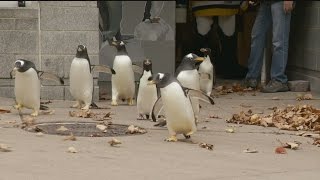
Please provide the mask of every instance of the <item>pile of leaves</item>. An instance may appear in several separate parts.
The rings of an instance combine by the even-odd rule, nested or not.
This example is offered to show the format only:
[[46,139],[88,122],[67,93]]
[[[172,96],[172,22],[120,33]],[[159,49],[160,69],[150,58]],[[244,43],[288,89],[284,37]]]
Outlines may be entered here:
[[247,92],[254,92],[254,89],[253,89],[249,87],[250,88],[245,88],[238,83],[233,83],[231,87],[227,87],[226,85],[222,85],[215,88],[215,89],[219,95],[225,95],[231,93],[236,93],[241,94]]
[[257,114],[253,114],[251,109],[247,112],[243,112],[243,111],[238,114],[234,114],[231,119],[227,120],[228,123],[246,124],[251,125],[258,125],[268,127],[276,127],[282,130],[289,130],[296,131],[300,130],[320,132],[320,109],[317,109],[309,105],[298,105],[294,106],[290,105],[285,108],[286,109],[281,110],[276,107],[273,107],[273,113],[266,116],[261,116]]

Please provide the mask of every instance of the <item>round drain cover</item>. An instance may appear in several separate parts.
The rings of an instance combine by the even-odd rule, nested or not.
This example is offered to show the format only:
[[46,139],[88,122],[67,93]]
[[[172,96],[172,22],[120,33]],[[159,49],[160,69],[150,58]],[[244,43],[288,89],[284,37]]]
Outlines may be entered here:
[[[125,136],[142,134],[146,133],[136,133],[132,134],[127,132],[129,126],[127,125],[116,124],[104,125],[99,124],[91,122],[52,122],[48,123],[42,123],[36,124],[32,126],[26,127],[25,130],[27,131],[36,133],[37,132],[41,132],[45,134],[61,135],[66,136],[72,134],[75,136],[90,137],[106,137],[121,136]],[[97,127],[97,125],[100,125],[100,128]]]

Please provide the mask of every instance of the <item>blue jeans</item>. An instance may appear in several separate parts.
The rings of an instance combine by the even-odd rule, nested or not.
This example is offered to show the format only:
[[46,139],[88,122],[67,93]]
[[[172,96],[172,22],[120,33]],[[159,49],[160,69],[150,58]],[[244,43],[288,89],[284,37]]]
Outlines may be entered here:
[[247,79],[257,79],[261,74],[262,65],[263,61],[264,48],[266,43],[266,35],[271,25],[272,27],[272,46],[273,50],[272,55],[271,74],[271,78],[284,83],[288,81],[285,71],[287,63],[288,53],[288,48],[290,28],[291,13],[285,13],[284,8],[283,1],[282,1],[272,3],[270,2],[262,2],[259,9],[252,31],[251,38],[251,50],[250,55],[248,61],[248,72],[246,76]]

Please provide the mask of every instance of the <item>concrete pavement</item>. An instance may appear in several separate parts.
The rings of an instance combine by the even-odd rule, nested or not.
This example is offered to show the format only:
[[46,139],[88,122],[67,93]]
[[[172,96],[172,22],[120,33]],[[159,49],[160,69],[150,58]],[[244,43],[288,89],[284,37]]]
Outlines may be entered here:
[[[238,113],[242,110],[252,109],[253,113],[261,113],[268,114],[272,111],[267,108],[275,106],[282,108],[289,104],[311,104],[320,109],[320,94],[313,94],[315,100],[303,101],[295,101],[296,93],[292,92],[282,93],[269,94],[257,93],[255,97],[249,92],[241,96],[235,93],[221,96],[215,99],[216,105],[212,106],[202,104],[200,123],[198,125],[198,130],[189,141],[184,140],[183,136],[179,136],[180,141],[175,143],[163,142],[168,135],[167,128],[154,127],[154,122],[143,120],[136,120],[136,106],[121,105],[110,109],[93,109],[92,112],[112,112],[112,123],[134,125],[146,128],[149,132],[142,135],[115,137],[123,143],[117,147],[112,147],[107,143],[112,137],[77,137],[77,141],[63,141],[63,136],[45,134],[43,137],[37,137],[35,133],[31,133],[15,127],[13,122],[20,123],[19,113],[10,106],[15,102],[8,98],[0,98],[0,108],[11,109],[12,113],[0,114],[0,143],[6,144],[12,147],[13,152],[0,152],[0,180],[29,179],[33,180],[40,179],[52,180],[61,179],[155,179],[195,179],[200,180],[223,179],[227,180],[280,179],[300,180],[305,179],[320,179],[320,147],[312,146],[312,139],[293,135],[297,132],[281,131],[275,128],[266,128],[258,126],[253,126],[228,124],[224,121],[230,118],[233,113]],[[48,106],[56,112],[52,115],[40,115],[36,118],[36,122],[65,121],[93,121],[88,119],[70,117],[68,112],[76,109],[68,108],[74,102],[53,100]],[[301,141],[301,149],[295,150],[287,149],[288,154],[275,154],[274,150],[279,144],[278,139],[284,142]],[[198,142],[213,144],[215,148],[211,151],[199,147]],[[65,152],[69,146],[75,147],[80,152],[73,154]],[[258,153],[251,154],[242,152],[247,148],[258,149]],[[224,130],[231,125],[235,125],[235,133],[228,133]],[[109,100],[96,103],[101,107],[109,106]],[[220,117],[221,119],[208,118],[211,114]],[[281,100],[272,100],[273,97],[279,97]],[[250,108],[245,108],[239,104],[250,106]],[[24,113],[30,113],[30,110],[23,110]]]

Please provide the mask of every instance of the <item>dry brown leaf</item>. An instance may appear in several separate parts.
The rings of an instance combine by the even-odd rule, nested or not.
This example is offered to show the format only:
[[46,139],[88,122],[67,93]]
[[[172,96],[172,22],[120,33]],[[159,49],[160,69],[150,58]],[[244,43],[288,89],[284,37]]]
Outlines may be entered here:
[[96,128],[102,131],[105,131],[107,128],[107,126],[98,124],[97,126],[96,124]]
[[8,110],[0,108],[0,114],[5,113],[10,113],[11,111],[12,110]]
[[71,134],[63,139],[65,141],[69,140],[72,141],[76,141],[77,140],[75,136],[74,136],[72,132]]
[[206,143],[199,143],[199,145],[202,149],[203,148],[210,150],[213,150],[214,145]]
[[278,97],[272,97],[272,100],[280,100],[280,98]]
[[121,141],[118,140],[114,138],[111,138],[113,139],[107,142],[111,145],[109,146],[113,146],[117,145],[122,144]]
[[275,149],[275,153],[278,154],[287,154],[287,152],[284,147],[280,146],[282,147],[278,147]]
[[41,111],[43,114],[47,114],[51,115],[55,113],[55,110],[43,110]]
[[252,149],[252,150],[248,148],[242,152],[247,153],[258,153],[258,150],[254,149]]
[[242,107],[247,108],[251,108],[252,106],[251,105],[241,104],[239,105]]
[[299,148],[299,144],[292,142],[287,142],[282,146],[285,148],[289,148],[295,150]]
[[222,119],[218,116],[214,115],[210,115],[209,118],[211,118]]
[[23,116],[22,121],[23,126],[28,126],[26,127],[31,126],[35,124],[35,118],[31,116]]
[[12,151],[10,147],[8,145],[4,144],[0,144],[0,152],[11,152]]
[[228,128],[226,129],[225,129],[227,133],[234,133],[235,131],[235,129],[233,128]]
[[39,132],[35,134],[37,135],[35,136],[39,137],[43,137],[45,135],[41,132]]
[[303,97],[304,100],[309,100],[313,99],[313,98],[312,94],[305,94]]
[[66,128],[67,127],[61,126],[60,127],[56,129],[56,131],[63,132],[70,130]]
[[71,147],[69,147],[67,151],[69,153],[77,153],[79,152],[75,149],[77,148]]
[[131,134],[140,133],[141,134],[146,133],[146,130],[139,127],[135,127],[134,125],[130,125],[127,130],[126,133],[129,134],[127,133]]

